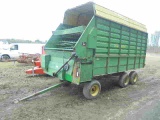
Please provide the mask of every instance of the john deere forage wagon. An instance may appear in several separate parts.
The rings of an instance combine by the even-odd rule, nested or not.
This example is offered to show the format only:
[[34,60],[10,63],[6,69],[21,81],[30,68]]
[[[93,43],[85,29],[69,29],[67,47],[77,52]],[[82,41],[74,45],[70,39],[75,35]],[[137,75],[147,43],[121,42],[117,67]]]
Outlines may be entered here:
[[138,78],[138,74],[134,71],[130,71],[129,75],[124,71],[139,69],[137,68],[142,68],[145,66],[145,62],[147,42],[147,36],[148,36],[146,27],[142,24],[122,15],[101,6],[91,2],[79,6],[68,10],[64,13],[64,19],[62,24],[60,24],[46,44],[45,49],[46,54],[41,57],[42,59],[41,65],[45,73],[52,76],[58,77],[60,80],[69,82],[77,85],[84,84],[83,92],[84,96],[88,99],[92,99],[97,97],[101,90],[101,86],[100,82],[96,80],[96,76],[113,75],[119,75],[119,82],[120,87],[125,87],[129,84],[135,84]]

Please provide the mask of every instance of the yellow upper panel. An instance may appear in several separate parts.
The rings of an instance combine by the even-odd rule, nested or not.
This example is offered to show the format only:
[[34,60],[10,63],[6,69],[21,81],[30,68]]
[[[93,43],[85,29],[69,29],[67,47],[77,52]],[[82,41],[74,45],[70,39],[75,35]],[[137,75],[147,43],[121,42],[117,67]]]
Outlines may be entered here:
[[100,17],[105,18],[110,20],[124,25],[144,32],[147,32],[146,26],[136,21],[122,15],[108,9],[96,4],[94,4],[95,11],[95,15]]
[[87,2],[89,3],[83,4],[81,5],[71,9],[68,9],[65,13],[63,23],[69,25],[75,26],[84,25],[86,26],[94,15],[101,17],[105,19],[107,19],[132,28],[145,32],[147,32],[146,26],[136,21],[124,16],[113,11],[96,4],[92,2]]

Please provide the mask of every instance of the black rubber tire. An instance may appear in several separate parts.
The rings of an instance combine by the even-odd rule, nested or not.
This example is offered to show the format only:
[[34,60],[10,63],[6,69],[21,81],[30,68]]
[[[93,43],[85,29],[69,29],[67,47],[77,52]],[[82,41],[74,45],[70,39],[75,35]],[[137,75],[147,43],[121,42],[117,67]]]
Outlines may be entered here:
[[119,82],[118,83],[121,88],[127,87],[129,84],[129,76],[125,71],[124,73],[120,75],[119,80]]
[[[85,98],[89,99],[93,99],[97,98],[101,91],[101,85],[99,81],[95,80],[92,81],[88,83],[85,83],[84,87],[83,88],[83,94],[85,97]],[[94,86],[98,87],[98,91],[95,92],[98,92],[94,94],[96,95],[92,95],[91,91],[93,90],[90,90],[94,88],[92,87],[96,87]]]
[[2,55],[1,57],[1,61],[6,61],[10,60],[10,57],[7,55]]
[[131,71],[129,75],[130,79],[130,82],[128,82],[132,85],[134,85],[138,80],[138,76],[137,72],[133,71]]

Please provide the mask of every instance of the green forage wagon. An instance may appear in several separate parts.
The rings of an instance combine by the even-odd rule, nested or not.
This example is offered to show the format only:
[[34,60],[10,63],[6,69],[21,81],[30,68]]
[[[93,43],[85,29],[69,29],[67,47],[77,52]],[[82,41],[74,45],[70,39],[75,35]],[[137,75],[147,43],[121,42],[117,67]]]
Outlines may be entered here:
[[132,70],[143,68],[145,65],[146,50],[147,44],[147,40],[148,36],[146,27],[142,24],[122,15],[103,7],[92,2],[87,3],[65,11],[63,23],[59,25],[52,35],[48,41],[45,46],[45,50],[46,54],[41,56],[41,65],[45,73],[51,76],[54,76],[58,78],[62,81],[67,81],[67,83],[72,83],[77,85],[84,84],[83,91],[84,96],[88,99],[92,99],[97,97],[101,90],[101,83],[95,78],[106,75],[119,76],[118,84],[122,87],[126,87],[129,83],[134,85],[138,79],[138,75],[135,71],[131,71],[128,75],[125,71]]

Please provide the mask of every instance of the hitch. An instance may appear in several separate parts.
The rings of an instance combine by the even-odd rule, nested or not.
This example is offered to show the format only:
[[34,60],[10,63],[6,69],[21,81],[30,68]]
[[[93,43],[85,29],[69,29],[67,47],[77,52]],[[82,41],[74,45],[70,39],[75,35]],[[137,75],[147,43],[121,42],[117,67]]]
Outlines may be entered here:
[[61,86],[67,82],[63,82],[58,84],[57,84],[44,89],[35,93],[23,98],[14,100],[14,103],[18,103],[18,102],[27,100],[35,96],[37,96],[41,94],[45,93],[53,89]]

